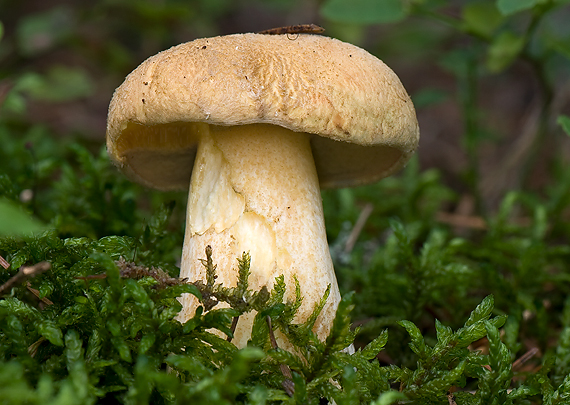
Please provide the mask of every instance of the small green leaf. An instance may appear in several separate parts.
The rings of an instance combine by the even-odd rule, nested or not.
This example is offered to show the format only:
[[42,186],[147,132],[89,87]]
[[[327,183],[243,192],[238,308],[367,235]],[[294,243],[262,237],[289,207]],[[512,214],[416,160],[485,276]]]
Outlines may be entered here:
[[294,354],[280,348],[272,349],[269,353],[270,357],[280,364],[284,364],[290,366],[293,370],[298,371],[302,371],[306,369],[302,359],[298,356]]
[[307,389],[305,380],[302,376],[297,373],[293,373],[293,381],[295,389],[294,396],[293,398],[297,404],[307,403]]
[[[323,309],[330,294],[331,289],[331,285],[329,284],[326,289],[319,303],[315,303],[313,310],[311,314],[308,318],[304,325],[309,329],[312,329],[318,317],[321,313]],[[337,313],[341,313],[342,309],[346,309],[347,307],[351,306],[352,293],[344,295],[337,311]],[[335,321],[337,320],[335,317]]]
[[215,309],[210,311],[206,313],[203,319],[206,326],[211,326],[216,328],[224,333],[228,336],[233,336],[230,327],[233,317],[240,315],[237,311],[231,308],[224,308],[220,309]]
[[535,395],[539,393],[538,389],[533,387],[533,388],[525,386],[523,386],[513,389],[508,393],[508,397],[510,401],[517,399],[523,399],[529,396],[531,396]]
[[435,321],[436,332],[437,334],[437,339],[439,344],[446,345],[450,341],[453,336],[453,332],[451,328],[444,325],[437,319]]
[[253,347],[245,347],[237,352],[237,356],[241,359],[246,362],[256,362],[263,359],[265,356],[265,354],[261,349]]
[[102,347],[103,343],[103,338],[101,332],[97,329],[93,329],[88,341],[86,352],[86,357],[87,361],[92,362],[97,358]]
[[355,24],[370,24],[391,23],[399,21],[406,17],[409,11],[402,0],[354,0],[350,1],[342,0],[327,0],[322,6],[320,12],[323,17],[333,21]]
[[471,313],[469,319],[465,323],[465,327],[468,327],[479,321],[488,319],[492,312],[494,307],[494,295],[487,295],[483,300]]
[[428,357],[428,349],[426,345],[423,337],[420,331],[417,326],[413,323],[407,320],[403,320],[398,322],[399,325],[405,328],[410,336],[411,340],[409,345],[413,352],[417,354],[420,358],[424,359]]
[[144,310],[149,311],[154,307],[154,304],[143,287],[136,281],[132,279],[126,279],[125,284],[125,289],[130,295]]
[[139,346],[139,354],[145,354],[154,344],[156,340],[156,335],[147,333],[146,335],[145,333],[141,339]]
[[389,331],[385,330],[364,348],[362,349],[361,354],[362,357],[368,360],[372,360],[384,347],[388,341],[388,332]]
[[463,22],[467,31],[475,33],[489,39],[502,22],[504,18],[494,4],[487,2],[474,2],[466,5],[463,9]]
[[506,315],[502,315],[494,318],[488,321],[484,320],[479,321],[467,327],[462,328],[458,331],[460,340],[462,342],[461,346],[469,344],[481,338],[486,335],[485,323],[489,322],[497,328],[503,326],[506,321],[507,317]]
[[278,319],[283,312],[287,304],[279,303],[267,308],[259,313],[264,320],[266,316],[269,316],[274,319]]
[[120,337],[112,337],[110,340],[112,344],[115,348],[119,354],[120,358],[124,361],[130,363],[132,359],[130,350],[126,342]]
[[73,363],[81,360],[82,356],[82,343],[79,337],[79,335],[76,330],[70,329],[65,336],[66,356],[68,364],[72,364]]
[[47,339],[53,344],[57,346],[63,346],[63,336],[60,328],[56,327],[51,321],[43,320],[44,321],[39,321],[37,327],[38,327],[38,331],[41,335]]
[[570,136],[570,117],[565,115],[560,115],[557,119],[557,123],[561,126],[565,133]]
[[114,336],[118,336],[120,335],[122,330],[120,325],[118,321],[116,319],[112,318],[107,320],[106,327],[107,325],[107,330]]
[[212,375],[212,371],[203,365],[201,361],[197,358],[193,356],[185,355],[174,355],[170,354],[166,359],[166,363],[173,367],[173,368],[189,372],[191,375],[201,378]]
[[552,396],[553,401],[551,402],[554,404],[562,404],[567,402],[570,397],[570,375],[567,375],[562,383],[557,389]]
[[120,236],[107,236],[102,238],[95,242],[96,249],[108,254],[115,260],[117,260],[121,257],[128,257],[129,253],[132,251],[134,244],[133,238],[126,237]]
[[[73,394],[75,403],[85,403],[85,400],[88,395],[89,385],[89,379],[83,355],[82,341],[78,332],[74,330],[69,330],[65,336],[65,351],[69,376],[69,387]],[[72,402],[63,401],[60,403],[70,403]]]
[[449,371],[444,373],[439,377],[428,381],[423,385],[422,389],[423,393],[432,396],[441,395],[442,392],[448,391],[450,387],[456,383],[462,376],[466,366],[468,360],[463,360],[453,369]]
[[530,9],[536,5],[539,0],[497,0],[497,7],[503,15],[508,15],[516,13],[522,11]]
[[253,323],[250,342],[253,346],[262,347],[269,343],[269,330],[267,322],[266,317],[258,313],[255,317]]
[[488,358],[489,360],[490,372],[486,372],[483,378],[479,381],[482,403],[491,403],[492,398],[496,398],[493,403],[501,404],[506,403],[506,397],[511,383],[512,375],[512,367],[511,355],[505,345],[501,341],[498,328],[490,322],[488,320],[485,324],[489,345],[489,353]]
[[517,35],[509,31],[507,31],[495,37],[488,50],[486,65],[489,70],[494,73],[497,73],[504,70],[513,62],[523,49],[525,45],[525,38]]
[[198,306],[194,315],[194,316],[186,321],[183,326],[183,333],[188,334],[194,330],[201,324],[202,320],[202,314],[204,310],[203,306]]
[[174,298],[178,297],[183,294],[191,294],[195,296],[201,300],[202,296],[198,288],[192,284],[186,284],[176,285],[162,291],[160,293],[161,298]]

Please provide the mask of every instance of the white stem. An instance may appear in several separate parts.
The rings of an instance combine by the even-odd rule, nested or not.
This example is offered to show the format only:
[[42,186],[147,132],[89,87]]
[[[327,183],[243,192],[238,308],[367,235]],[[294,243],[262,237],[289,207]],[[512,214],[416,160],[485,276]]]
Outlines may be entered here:
[[[286,299],[293,301],[295,297],[294,275],[299,280],[303,301],[295,321],[304,323],[325,292],[327,285],[331,284],[331,293],[314,329],[321,340],[325,339],[331,327],[340,296],[327,244],[319,184],[307,134],[294,132],[278,126],[257,124],[236,127],[202,126],[200,133],[200,141],[191,182],[187,215],[187,221],[180,276],[192,281],[205,279],[205,269],[199,260],[205,258],[205,246],[212,245],[214,262],[217,266],[217,282],[232,287],[237,284],[237,259],[245,251],[251,254],[249,289],[258,290],[265,286],[271,290],[276,277],[283,274],[287,288]],[[244,347],[249,339],[254,314],[241,317],[232,342],[239,347]],[[182,300],[184,308],[179,318],[184,321],[193,315],[199,302],[192,296],[184,296]]]

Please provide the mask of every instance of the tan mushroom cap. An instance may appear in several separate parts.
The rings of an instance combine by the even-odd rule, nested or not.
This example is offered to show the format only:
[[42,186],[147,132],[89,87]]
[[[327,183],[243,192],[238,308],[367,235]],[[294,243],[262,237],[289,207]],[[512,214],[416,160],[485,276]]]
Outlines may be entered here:
[[302,34],[297,36],[250,34],[236,34],[196,40],[176,46],[149,58],[131,73],[116,91],[109,107],[107,134],[107,145],[110,156],[132,179],[148,186],[164,190],[188,188],[198,140],[197,129],[202,123],[227,126],[260,123],[278,125],[294,131],[312,134],[311,144],[321,187],[342,187],[374,182],[395,172],[406,163],[418,145],[419,131],[413,104],[396,74],[380,60],[356,46],[323,36]]

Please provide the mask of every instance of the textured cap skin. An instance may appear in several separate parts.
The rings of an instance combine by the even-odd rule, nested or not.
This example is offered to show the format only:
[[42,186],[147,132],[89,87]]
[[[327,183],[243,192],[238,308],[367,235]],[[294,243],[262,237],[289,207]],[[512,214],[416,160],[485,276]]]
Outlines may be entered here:
[[[149,58],[131,73],[116,91],[109,107],[107,141],[110,157],[134,180],[159,189],[188,188],[198,137],[180,123],[193,122],[227,126],[260,123],[279,125],[294,131],[312,134],[311,143],[321,187],[339,187],[374,182],[401,169],[418,146],[419,131],[413,104],[397,76],[383,62],[356,46],[323,36],[302,34],[295,37],[284,35],[236,34],[226,36],[201,39],[179,45]],[[175,139],[175,146],[162,145],[158,138],[171,142]],[[174,130],[169,126],[176,123]]]

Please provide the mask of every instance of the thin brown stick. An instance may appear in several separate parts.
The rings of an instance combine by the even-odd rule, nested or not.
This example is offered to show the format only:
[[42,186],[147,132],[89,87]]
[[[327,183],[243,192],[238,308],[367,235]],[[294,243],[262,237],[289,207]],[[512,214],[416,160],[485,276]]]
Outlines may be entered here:
[[4,269],[8,269],[10,266],[10,265],[1,255],[0,258],[0,264]]
[[361,211],[357,220],[345,244],[344,253],[350,253],[354,247],[359,236],[372,212],[374,207],[372,203],[367,203]]
[[[292,380],[292,374],[290,369],[287,365],[281,364],[279,366],[282,373],[285,378],[282,384],[285,391],[291,398],[295,392],[295,386]],[[271,344],[273,349],[277,349],[278,347],[274,334],[272,326],[271,317],[266,315],[266,321],[268,325]]]
[[31,266],[24,266],[20,267],[19,272],[3,284],[0,288],[0,295],[11,288],[18,283],[22,282],[29,277],[33,277],[46,271],[51,268],[50,263],[44,261]]
[[39,339],[28,347],[28,351],[29,355],[33,358],[37,353],[39,347],[43,342],[47,340],[46,338],[42,337],[39,338]]
[[268,314],[266,317],[266,321],[268,325],[269,333],[271,344],[273,349],[277,349],[278,347],[278,345],[275,338],[272,326],[272,323],[271,318]]
[[481,217],[477,216],[470,216],[466,215],[456,214],[445,212],[438,212],[436,217],[437,221],[442,223],[461,228],[478,229],[484,230],[487,229],[487,224],[485,220]]
[[512,365],[512,369],[516,371],[518,369],[526,362],[536,355],[539,351],[538,347],[534,347],[530,349],[515,361]]
[[[487,223],[484,218],[477,216],[464,215],[445,212],[441,211],[436,214],[436,220],[441,223],[460,228],[486,230],[488,227]],[[527,217],[519,217],[508,221],[514,225],[523,227],[530,226],[531,222],[531,219]]]
[[239,321],[239,316],[235,316],[232,320],[231,331],[231,335],[228,335],[227,337],[227,341],[230,342],[233,338],[234,333],[237,327],[238,319]]
[[325,29],[315,24],[301,24],[297,25],[273,28],[257,32],[258,34],[269,35],[295,34],[306,33],[316,34],[317,33],[321,33],[325,31]]
[[506,190],[517,188],[524,181],[525,169],[532,159],[533,154],[536,154],[540,145],[539,141],[541,136],[541,121],[544,117],[545,105],[543,101],[536,101],[524,112],[525,122],[520,130],[516,139],[509,143],[508,154],[502,158],[495,160],[501,164],[487,174],[481,183],[481,190],[484,195],[493,198],[504,194]]
[[39,290],[32,288],[30,282],[28,281],[27,280],[26,285],[27,289],[39,300],[43,303],[47,305],[53,305],[53,302],[46,297],[41,297]]

